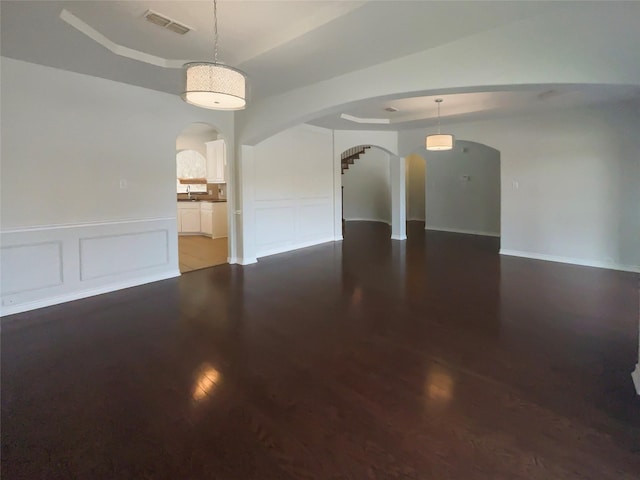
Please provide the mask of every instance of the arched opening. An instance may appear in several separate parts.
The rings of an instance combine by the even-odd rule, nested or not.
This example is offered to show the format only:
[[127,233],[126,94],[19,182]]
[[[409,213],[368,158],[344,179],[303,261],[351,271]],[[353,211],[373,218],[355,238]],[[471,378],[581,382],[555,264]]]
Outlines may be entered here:
[[367,222],[371,224],[378,224],[374,228],[383,228],[391,234],[394,213],[393,212],[394,175],[392,173],[392,162],[399,159],[385,148],[369,144],[363,144],[346,149],[340,154],[341,166],[342,226],[343,236],[349,229],[349,222]]
[[478,235],[500,237],[501,229],[501,172],[500,151],[483,144],[457,139],[454,148],[449,151],[428,151],[423,147],[414,151],[406,160],[407,176],[407,220],[413,222],[424,222],[424,229],[429,230]]
[[228,199],[226,144],[224,138],[216,127],[206,123],[192,123],[183,129],[176,139],[176,181],[178,246],[179,268],[182,273],[227,263],[229,256],[229,215],[227,204]]
[[343,203],[342,214],[343,222],[356,221],[367,221],[391,224],[391,191],[390,158],[389,154],[381,148],[369,145],[361,145],[349,149],[342,153],[341,157],[342,177],[342,193]]

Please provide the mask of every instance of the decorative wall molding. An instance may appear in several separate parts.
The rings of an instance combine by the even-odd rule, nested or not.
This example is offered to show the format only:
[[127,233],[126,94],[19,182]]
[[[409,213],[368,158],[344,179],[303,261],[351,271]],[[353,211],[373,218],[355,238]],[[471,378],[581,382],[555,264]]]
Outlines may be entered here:
[[0,235],[10,234],[33,232],[51,230],[66,229],[68,228],[75,229],[83,227],[95,227],[121,225],[132,224],[138,224],[148,222],[171,221],[176,221],[176,216],[171,217],[153,217],[138,219],[128,219],[93,222],[67,223],[61,224],[51,224],[28,227],[18,227],[1,230]]
[[2,259],[0,266],[2,289],[0,293],[3,315],[7,315],[121,289],[179,275],[177,248],[177,229],[175,216],[166,218],[97,222],[72,225],[44,226],[2,231],[0,235]]
[[593,260],[582,259],[552,255],[543,254],[505,249],[500,249],[500,255],[512,256],[532,259],[562,263],[599,268],[630,272],[640,273],[640,266],[621,265],[616,263]]
[[500,233],[483,231],[477,230],[472,230],[452,228],[442,227],[436,227],[429,225],[425,226],[425,230],[439,231],[444,232],[466,234],[483,236],[500,237]]
[[[114,234],[80,238],[79,243],[80,265],[80,280],[84,281],[164,265],[169,262],[169,250],[168,233],[166,229],[132,233]],[[156,242],[156,249],[152,248]]]
[[[62,241],[46,241],[44,242],[5,246],[0,249],[2,271],[1,286],[2,294],[17,294],[57,286],[63,284],[63,258]],[[24,269],[25,263],[34,268]]]

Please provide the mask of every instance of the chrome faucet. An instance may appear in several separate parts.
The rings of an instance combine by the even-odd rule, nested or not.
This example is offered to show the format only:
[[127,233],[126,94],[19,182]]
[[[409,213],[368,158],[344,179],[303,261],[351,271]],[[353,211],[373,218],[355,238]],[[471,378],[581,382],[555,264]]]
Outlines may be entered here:
[[190,201],[191,197],[191,186],[189,185],[187,185],[187,192],[188,198]]

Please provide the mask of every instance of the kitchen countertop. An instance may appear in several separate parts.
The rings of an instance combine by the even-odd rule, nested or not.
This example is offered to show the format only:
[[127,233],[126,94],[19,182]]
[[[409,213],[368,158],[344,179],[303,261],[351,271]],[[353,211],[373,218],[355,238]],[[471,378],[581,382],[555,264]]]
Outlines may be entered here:
[[190,199],[192,200],[186,199],[179,199],[176,201],[181,202],[202,202],[221,203],[226,203],[227,201],[228,200],[212,199]]
[[178,195],[177,201],[180,202],[212,202],[216,203],[227,202],[227,200],[226,199],[222,199],[212,198],[209,196],[202,196],[205,198],[201,198],[197,196],[195,196],[190,199],[188,199],[186,195]]

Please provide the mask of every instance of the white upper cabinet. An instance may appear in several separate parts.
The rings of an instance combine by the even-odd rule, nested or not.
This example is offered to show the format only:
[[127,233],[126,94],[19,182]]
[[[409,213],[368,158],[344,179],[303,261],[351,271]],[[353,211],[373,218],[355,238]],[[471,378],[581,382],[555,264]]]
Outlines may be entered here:
[[225,183],[226,150],[224,140],[221,139],[208,142],[206,142],[207,155],[206,164],[206,177],[208,183]]

